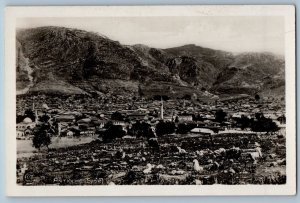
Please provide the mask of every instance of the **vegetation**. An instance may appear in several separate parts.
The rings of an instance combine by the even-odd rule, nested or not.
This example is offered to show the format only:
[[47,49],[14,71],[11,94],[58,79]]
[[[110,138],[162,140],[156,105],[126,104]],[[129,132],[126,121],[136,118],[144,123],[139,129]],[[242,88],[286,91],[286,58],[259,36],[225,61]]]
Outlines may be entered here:
[[220,109],[216,111],[215,115],[215,119],[217,122],[222,123],[223,122],[227,120],[225,119],[227,115],[228,114],[221,109]]
[[197,127],[197,124],[191,123],[181,123],[177,125],[179,126],[178,127],[176,132],[180,134],[185,134],[189,132],[194,128]]
[[257,93],[255,96],[255,100],[258,101],[260,100],[260,97]]
[[139,137],[144,137],[148,138],[155,137],[153,130],[151,128],[150,124],[143,122],[141,122],[137,121],[137,122],[133,124],[129,132],[129,134]]
[[29,118],[33,121],[35,121],[35,113],[30,109],[26,109],[24,113],[24,115],[17,115],[16,120],[17,123],[19,123],[23,121],[24,119],[28,117]]
[[255,119],[246,117],[247,116],[242,115],[241,118],[237,119],[237,125],[243,129],[250,128],[252,131],[257,132],[275,132],[279,130],[279,128],[276,123],[272,121],[273,120],[269,118],[265,118],[265,116],[261,113],[256,113],[255,115]]
[[111,125],[105,132],[103,137],[103,141],[105,142],[109,142],[117,138],[121,138],[126,135],[126,133],[122,128],[122,126],[118,125]]
[[174,122],[166,121],[160,121],[156,126],[156,132],[157,136],[161,136],[167,134],[171,134],[175,132],[175,124]]
[[53,132],[48,123],[43,123],[35,128],[33,132],[34,137],[33,138],[32,143],[33,141],[33,146],[39,150],[42,148],[40,147],[46,146],[48,149],[48,147],[51,143],[51,136]]
[[124,116],[119,112],[118,111],[114,112],[111,116],[111,119],[114,120],[119,121],[123,121],[124,120]]

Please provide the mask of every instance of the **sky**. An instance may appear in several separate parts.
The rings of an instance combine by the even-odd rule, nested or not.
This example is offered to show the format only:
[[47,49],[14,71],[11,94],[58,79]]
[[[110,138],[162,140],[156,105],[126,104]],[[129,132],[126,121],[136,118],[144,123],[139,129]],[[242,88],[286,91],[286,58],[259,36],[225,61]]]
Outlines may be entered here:
[[243,17],[235,16],[216,16],[212,17],[200,16],[195,17],[109,17],[87,18],[26,18],[18,19],[17,24],[17,28],[29,28],[43,26],[61,26],[86,30],[96,32],[111,39],[127,45],[142,44],[152,47],[159,48],[167,48],[185,45],[186,44],[194,44],[199,46],[238,53],[243,52],[271,52],[277,54],[284,55],[284,17],[242,16]]

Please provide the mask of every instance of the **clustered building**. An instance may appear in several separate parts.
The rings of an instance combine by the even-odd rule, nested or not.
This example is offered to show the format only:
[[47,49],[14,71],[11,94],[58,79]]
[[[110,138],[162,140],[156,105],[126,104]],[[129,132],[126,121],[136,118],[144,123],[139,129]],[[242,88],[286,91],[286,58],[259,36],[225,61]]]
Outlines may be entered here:
[[[285,161],[285,119],[284,102],[280,100],[268,100],[258,101],[248,97],[242,99],[234,98],[203,103],[187,100],[170,100],[166,101],[138,99],[132,99],[131,95],[126,96],[114,96],[110,95],[100,98],[73,96],[64,98],[58,97],[48,98],[42,95],[17,98],[17,115],[24,115],[25,110],[31,107],[35,117],[34,121],[27,117],[17,124],[17,139],[32,139],[32,133],[40,118],[45,115],[49,116],[49,121],[57,130],[53,137],[66,137],[71,139],[75,138],[92,137],[95,142],[66,149],[55,149],[47,154],[18,159],[19,182],[25,184],[24,179],[26,172],[36,174],[42,170],[46,174],[42,179],[36,180],[28,184],[127,184],[189,184],[193,183],[210,184],[219,183],[223,184],[272,183],[283,183]],[[150,124],[154,132],[156,126],[160,121],[169,122],[174,122],[177,127],[180,123],[189,124],[195,124],[194,128],[184,135],[175,133],[158,138],[161,150],[157,153],[145,138],[139,138],[127,135],[110,143],[101,143],[101,136],[109,122],[122,128],[126,132],[137,122],[144,122]],[[236,119],[242,117],[253,118],[258,111],[278,124],[281,130],[274,135],[265,132],[257,133],[247,128],[242,130],[236,123]],[[275,175],[267,172],[259,177],[255,176],[257,170],[263,170],[262,166],[257,166],[257,159],[266,167],[278,167],[279,173]],[[216,122],[216,112],[221,109],[227,114],[224,122]],[[140,178],[127,180],[131,173]],[[197,163],[202,166],[196,170]],[[116,118],[116,111],[121,118]],[[281,136],[278,140],[276,136]],[[75,178],[74,174],[79,174]]]

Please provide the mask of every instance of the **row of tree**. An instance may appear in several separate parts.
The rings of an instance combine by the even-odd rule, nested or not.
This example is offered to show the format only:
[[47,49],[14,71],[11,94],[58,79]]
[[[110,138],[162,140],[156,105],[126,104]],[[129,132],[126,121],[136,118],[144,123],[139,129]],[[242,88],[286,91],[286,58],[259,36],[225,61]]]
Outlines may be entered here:
[[122,126],[115,125],[111,125],[113,124],[109,122],[108,123],[104,128],[107,129],[103,132],[99,133],[102,137],[104,141],[110,141],[116,138],[120,138],[126,135],[126,134],[133,136],[140,137],[144,137],[148,139],[153,138],[157,136],[162,136],[168,134],[176,133],[180,134],[184,134],[188,133],[192,129],[196,127],[197,127],[197,125],[193,123],[182,123],[180,124],[176,127],[175,123],[170,121],[161,121],[156,125],[155,129],[151,127],[151,125],[145,122],[140,122],[138,121],[132,125],[132,127],[127,129],[127,133],[126,132],[126,131],[122,129]]
[[[155,125],[155,129],[149,124],[145,122],[138,121],[131,126],[131,128],[127,128],[127,132],[123,130],[122,126],[117,125],[113,125],[113,122],[108,122],[104,127],[105,130],[96,132],[96,133],[101,135],[104,141],[108,142],[117,138],[120,138],[126,135],[126,134],[138,137],[153,138],[157,136],[161,136],[174,133],[183,134],[190,132],[193,128],[197,127],[197,123],[180,123],[176,126],[175,122],[169,121],[161,121]],[[251,128],[252,131],[259,132],[274,132],[279,130],[278,125],[269,118],[265,118],[262,113],[257,113],[254,118],[249,118],[245,116],[236,119],[236,125],[242,129]],[[51,143],[51,136],[55,134],[57,129],[49,123],[49,116],[45,115],[39,118],[40,124],[36,126],[33,132],[33,146],[38,149],[44,146],[48,147]],[[220,110],[215,113],[216,121],[221,123],[225,121],[226,113]],[[121,119],[122,114],[116,113],[113,117]],[[77,132],[76,135],[80,136],[80,132]]]
[[238,126],[242,129],[250,128],[252,131],[257,132],[274,132],[279,130],[279,128],[275,122],[270,118],[266,118],[262,113],[256,113],[255,116],[255,118],[249,118],[246,116],[242,115],[241,118],[237,118],[236,121],[237,126]]

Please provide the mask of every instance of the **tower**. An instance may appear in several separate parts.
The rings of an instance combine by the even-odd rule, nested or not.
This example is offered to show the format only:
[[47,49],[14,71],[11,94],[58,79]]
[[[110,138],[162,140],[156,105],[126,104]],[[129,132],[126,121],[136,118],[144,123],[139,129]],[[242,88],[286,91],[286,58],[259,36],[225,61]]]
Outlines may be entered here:
[[33,101],[32,106],[32,112],[34,112],[35,118],[35,122],[34,120],[35,124],[37,124],[38,118],[37,109],[35,109],[35,104]]
[[62,135],[61,134],[61,126],[59,122],[58,124],[58,136]]
[[160,111],[161,109],[160,115],[160,119],[163,120],[164,118],[164,109],[163,104],[163,100],[161,97],[161,107]]
[[35,121],[36,125],[38,121],[38,116],[37,109],[35,109]]

